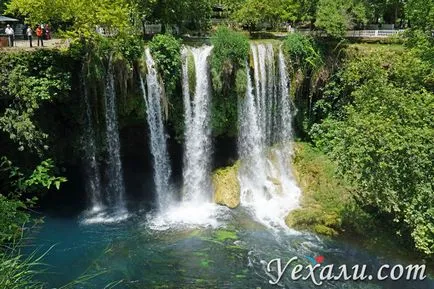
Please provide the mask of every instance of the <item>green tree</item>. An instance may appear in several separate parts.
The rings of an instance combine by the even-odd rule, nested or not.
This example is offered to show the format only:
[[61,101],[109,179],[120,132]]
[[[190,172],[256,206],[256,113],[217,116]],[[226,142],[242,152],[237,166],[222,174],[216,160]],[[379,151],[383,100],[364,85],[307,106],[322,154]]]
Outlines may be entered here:
[[60,0],[41,1],[27,0],[12,0],[7,6],[7,11],[12,14],[22,16],[26,19],[26,22],[32,25],[36,25],[40,23],[54,23],[60,26],[67,31],[87,37],[96,32],[96,26],[104,27],[107,31],[116,32],[120,32],[131,28],[131,17],[133,12],[133,6],[124,0],[97,0],[93,1],[79,0],[64,1]]
[[251,0],[246,0],[240,8],[239,10],[234,13],[234,19],[242,25],[246,27],[251,31],[256,29],[261,24],[267,23],[276,28],[279,23],[290,21],[292,22],[296,20],[299,9],[299,5],[292,0],[273,0],[269,1]]
[[171,32],[171,29],[177,26],[181,32],[190,29],[206,31],[210,28],[210,23],[212,11],[212,5],[211,0],[200,0],[196,1],[190,0],[179,1],[159,0],[133,0],[137,5],[140,14],[144,23],[148,22],[153,23],[157,22],[163,24],[163,32]]
[[405,9],[407,16],[410,21],[411,27],[425,31],[430,32],[434,29],[434,0],[408,0],[406,4]]
[[311,133],[317,145],[330,154],[337,162],[341,173],[357,187],[355,198],[363,209],[386,222],[401,236],[414,243],[417,249],[428,255],[434,253],[434,200],[432,196],[434,188],[434,145],[432,141],[434,137],[434,94],[429,91],[430,80],[424,76],[431,75],[433,68],[410,52],[400,54],[385,52],[363,57],[350,62],[340,74],[338,82],[331,82],[325,93],[329,107],[328,117],[320,124],[314,125]]
[[356,23],[365,22],[365,7],[362,2],[339,0],[319,0],[316,15],[315,27],[324,30],[327,34],[333,37],[338,38],[344,37],[347,30],[351,28]]

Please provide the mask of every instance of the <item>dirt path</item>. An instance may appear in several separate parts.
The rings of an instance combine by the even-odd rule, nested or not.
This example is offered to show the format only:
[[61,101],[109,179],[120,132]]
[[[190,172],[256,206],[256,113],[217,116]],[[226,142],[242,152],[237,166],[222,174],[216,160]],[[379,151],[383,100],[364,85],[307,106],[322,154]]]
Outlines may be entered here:
[[27,50],[46,49],[61,48],[68,48],[69,46],[69,41],[65,39],[58,39],[44,40],[44,47],[38,47],[37,44],[37,40],[35,37],[33,40],[33,48],[30,48],[29,41],[27,40],[16,40],[14,43],[14,47],[0,47],[0,51],[6,51]]

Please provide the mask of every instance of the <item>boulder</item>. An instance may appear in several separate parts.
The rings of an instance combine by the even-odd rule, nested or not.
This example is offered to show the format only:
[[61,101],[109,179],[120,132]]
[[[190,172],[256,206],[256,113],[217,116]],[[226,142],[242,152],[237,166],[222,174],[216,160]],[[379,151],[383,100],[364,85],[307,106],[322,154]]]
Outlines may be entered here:
[[214,201],[218,204],[226,206],[230,208],[235,208],[239,206],[240,202],[240,186],[238,176],[239,162],[236,162],[233,166],[222,168],[215,171],[212,178],[213,182],[214,190]]

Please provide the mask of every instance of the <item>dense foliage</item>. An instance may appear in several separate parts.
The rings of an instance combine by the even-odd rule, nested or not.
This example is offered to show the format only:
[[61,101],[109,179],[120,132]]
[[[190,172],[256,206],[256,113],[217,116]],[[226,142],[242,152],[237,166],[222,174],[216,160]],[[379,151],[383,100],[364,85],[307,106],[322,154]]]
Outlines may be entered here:
[[186,32],[190,30],[194,30],[198,31],[202,30],[206,31],[210,28],[212,12],[212,4],[210,0],[193,0],[175,1],[153,0],[132,0],[136,5],[139,14],[143,22],[143,23],[156,22],[163,24],[163,32]]
[[92,1],[78,0],[66,1],[56,0],[50,1],[48,6],[46,2],[41,6],[41,2],[32,0],[12,0],[8,5],[8,12],[17,15],[24,17],[26,22],[32,25],[36,25],[42,23],[52,23],[57,28],[80,35],[82,37],[89,37],[97,32],[96,27],[101,27],[105,29],[106,33],[116,33],[124,31],[128,31],[131,29],[132,11],[132,7],[126,0],[100,0]]
[[313,69],[319,66],[322,62],[319,50],[314,42],[312,38],[306,37],[299,33],[292,33],[287,36],[283,42],[283,46],[285,53],[289,58],[291,65],[290,69],[294,71],[300,70],[305,71],[308,69]]
[[212,123],[213,131],[215,135],[225,134],[234,136],[237,131],[237,101],[238,97],[244,97],[245,93],[246,79],[246,65],[249,52],[249,45],[247,37],[239,33],[235,32],[223,27],[219,27],[211,40],[214,47],[210,62],[212,77],[212,81],[214,92],[213,102]]
[[345,36],[347,30],[350,30],[354,25],[366,22],[365,7],[362,3],[357,1],[335,0],[319,0],[316,15],[315,25],[318,29],[322,29],[329,35],[333,37],[338,38]]
[[249,31],[259,29],[266,23],[270,24],[270,27],[277,28],[279,24],[290,21],[293,22],[297,19],[297,12],[299,8],[299,4],[295,1],[291,0],[273,0],[269,1],[253,0],[246,0],[240,8],[234,13],[234,17],[237,21],[239,23],[249,29]]
[[317,103],[317,107],[326,117],[323,123],[313,126],[312,135],[317,145],[332,156],[337,162],[340,172],[350,180],[358,189],[355,199],[368,212],[391,222],[397,233],[405,238],[411,237],[418,249],[427,254],[434,254],[434,207],[433,188],[434,148],[432,140],[434,139],[434,118],[433,67],[408,51],[385,51],[380,54],[378,50],[374,53],[362,56],[346,64],[344,69],[336,74],[333,81],[328,84],[324,95],[325,99]]
[[170,35],[156,35],[149,43],[149,47],[154,59],[161,77],[164,81],[164,86],[167,94],[170,95],[173,93],[177,83],[180,77],[181,71],[181,56],[180,52],[181,46],[180,42],[177,39]]
[[31,262],[25,260],[15,251],[25,230],[31,224],[29,209],[37,202],[37,197],[50,189],[59,189],[61,184],[67,180],[59,176],[49,151],[51,141],[39,114],[42,109],[47,105],[68,95],[70,88],[70,75],[58,66],[52,65],[60,61],[64,64],[68,57],[62,53],[42,50],[35,53],[28,53],[24,52],[0,54],[1,72],[0,81],[1,85],[0,94],[1,103],[0,112],[1,157],[0,164],[0,245],[14,244],[10,247],[6,246],[0,248],[0,288],[39,288],[31,279],[33,275],[30,270]]
[[69,74],[55,68],[50,64],[58,57],[62,57],[62,54],[48,53],[40,50],[37,54],[31,54],[19,53],[15,55],[3,54],[0,58],[0,63],[8,63],[0,68],[0,84],[1,82],[0,94],[10,103],[0,115],[0,129],[9,136],[10,139],[18,145],[18,149],[22,151],[26,149],[40,153],[44,150],[45,141],[48,136],[41,129],[37,127],[34,121],[35,114],[40,107],[45,102],[49,102],[55,97],[62,97],[62,93],[69,91]]

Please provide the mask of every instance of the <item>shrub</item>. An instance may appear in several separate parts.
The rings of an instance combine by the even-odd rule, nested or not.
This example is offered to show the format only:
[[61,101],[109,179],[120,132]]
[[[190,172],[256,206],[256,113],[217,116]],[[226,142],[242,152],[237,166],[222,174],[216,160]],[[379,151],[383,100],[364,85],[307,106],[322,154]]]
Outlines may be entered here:
[[211,38],[211,42],[214,47],[211,60],[211,68],[214,74],[218,77],[220,77],[220,82],[216,83],[225,83],[225,77],[230,77],[235,75],[238,69],[246,66],[244,64],[247,59],[249,52],[249,45],[247,37],[244,35],[231,30],[225,27],[219,27]]
[[306,68],[311,67],[313,68],[318,66],[321,62],[321,57],[315,44],[312,38],[303,35],[299,33],[291,33],[284,39],[283,46],[285,53],[289,58],[293,67],[292,69],[296,70],[299,68],[303,70]]
[[247,37],[241,34],[224,27],[219,27],[211,40],[214,47],[211,58],[211,65],[212,81],[214,92],[212,112],[212,125],[214,135],[220,135],[225,134],[231,136],[235,136],[237,131],[237,101],[238,97],[244,97],[246,82],[246,63],[249,52],[249,45]]
[[157,69],[164,81],[166,93],[170,95],[174,93],[177,83],[180,77],[181,71],[181,56],[180,52],[181,46],[180,42],[177,39],[170,35],[157,35],[149,42],[149,46],[154,59],[157,66]]

